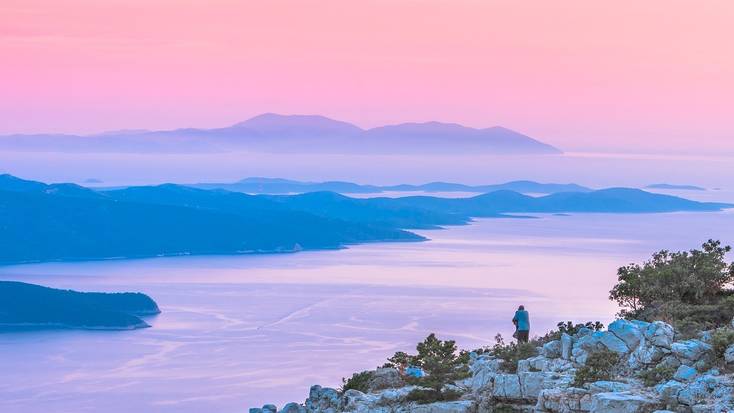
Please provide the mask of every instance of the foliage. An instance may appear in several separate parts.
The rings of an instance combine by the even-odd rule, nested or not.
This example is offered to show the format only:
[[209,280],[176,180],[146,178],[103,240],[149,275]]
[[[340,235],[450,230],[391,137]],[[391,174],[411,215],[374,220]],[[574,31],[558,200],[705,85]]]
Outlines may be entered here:
[[358,373],[354,373],[351,378],[348,379],[342,378],[342,385],[339,392],[344,392],[351,389],[357,390],[364,393],[368,392],[369,388],[369,384],[373,376],[373,371],[363,371]]
[[397,368],[401,366],[410,365],[419,367],[427,374],[422,378],[406,378],[411,383],[439,391],[445,385],[469,377],[470,374],[465,359],[469,356],[464,353],[458,355],[455,340],[440,340],[432,332],[425,340],[417,345],[417,355],[412,355],[402,352],[395,353],[384,366]]
[[513,342],[506,344],[501,334],[497,334],[495,337],[496,344],[489,350],[494,356],[502,360],[500,367],[504,372],[517,373],[518,361],[533,357],[537,355],[536,343],[517,343]]
[[578,333],[580,329],[585,328],[595,331],[600,331],[604,329],[604,324],[598,321],[593,322],[589,321],[585,323],[574,323],[571,321],[557,322],[557,330],[552,330],[543,336],[534,339],[535,344],[540,346],[551,341],[559,340],[564,332],[569,335],[574,335]]
[[734,344],[734,329],[728,328],[719,328],[712,333],[711,339],[711,343],[715,357],[719,360],[723,360],[725,352],[730,345]]
[[631,264],[618,269],[618,282],[610,292],[610,298],[618,303],[622,308],[620,315],[627,318],[634,318],[650,321],[658,319],[668,322],[682,332],[714,328],[724,325],[734,316],[734,293],[731,289],[731,285],[734,280],[734,264],[727,264],[725,258],[731,247],[721,245],[720,241],[709,240],[699,249],[677,252],[663,250],[653,254],[652,258],[642,264]]
[[413,364],[413,358],[416,356],[412,356],[402,351],[397,351],[392,357],[388,358],[386,363],[381,367],[394,368],[399,368],[400,366],[404,366]]
[[644,370],[638,373],[638,377],[642,380],[645,386],[650,387],[660,383],[668,381],[672,379],[676,371],[675,367],[668,365],[662,365],[660,364],[654,367]]
[[584,384],[602,380],[610,380],[613,375],[615,366],[619,361],[619,355],[607,349],[603,349],[589,354],[585,364],[576,371],[574,379],[573,386],[581,388]]
[[417,388],[410,391],[406,397],[406,401],[413,401],[419,404],[427,404],[442,401],[452,401],[460,399],[461,393],[454,390],[448,389],[439,390],[431,388]]

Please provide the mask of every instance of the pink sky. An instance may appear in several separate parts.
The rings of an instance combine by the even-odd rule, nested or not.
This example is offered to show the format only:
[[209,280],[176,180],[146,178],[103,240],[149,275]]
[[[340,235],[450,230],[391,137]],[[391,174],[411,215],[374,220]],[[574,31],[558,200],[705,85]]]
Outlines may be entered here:
[[729,1],[532,1],[343,1],[111,0],[3,0],[0,4],[0,133],[55,132],[84,133],[123,128],[213,127],[231,124],[263,112],[321,114],[367,127],[396,122],[435,120],[450,121],[477,127],[504,125],[568,150],[734,151],[734,3]]

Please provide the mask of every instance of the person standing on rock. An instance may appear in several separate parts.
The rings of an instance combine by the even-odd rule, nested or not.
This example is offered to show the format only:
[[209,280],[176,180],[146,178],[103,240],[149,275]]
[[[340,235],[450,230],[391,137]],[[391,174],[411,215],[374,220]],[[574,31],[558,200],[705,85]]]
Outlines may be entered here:
[[527,343],[529,339],[529,330],[530,326],[529,319],[529,313],[525,309],[523,305],[520,305],[513,318],[512,321],[516,328],[516,336],[518,343]]

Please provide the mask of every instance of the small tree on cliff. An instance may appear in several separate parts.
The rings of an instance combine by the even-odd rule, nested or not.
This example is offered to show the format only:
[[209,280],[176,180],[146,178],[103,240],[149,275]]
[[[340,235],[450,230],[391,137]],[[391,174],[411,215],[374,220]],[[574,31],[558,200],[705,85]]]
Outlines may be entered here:
[[[618,282],[610,292],[610,298],[618,303],[622,308],[620,315],[629,318],[653,319],[660,318],[675,324],[696,324],[696,327],[715,327],[730,320],[734,313],[734,299],[731,288],[734,277],[734,264],[726,263],[726,255],[732,248],[728,246],[722,246],[720,241],[709,240],[702,245],[702,249],[674,252],[663,250],[653,254],[652,258],[642,264],[631,264],[618,269]],[[712,318],[712,313],[716,313],[717,317]]]

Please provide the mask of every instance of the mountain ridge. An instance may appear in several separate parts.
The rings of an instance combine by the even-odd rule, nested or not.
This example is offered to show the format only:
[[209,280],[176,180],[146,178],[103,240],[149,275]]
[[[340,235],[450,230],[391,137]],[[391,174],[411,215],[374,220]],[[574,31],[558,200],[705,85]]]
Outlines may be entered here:
[[273,113],[265,113],[228,126],[216,128],[182,128],[167,130],[124,129],[88,135],[60,134],[17,134],[0,136],[0,149],[21,151],[100,152],[159,152],[166,153],[221,152],[244,150],[292,153],[430,153],[440,154],[481,153],[501,155],[523,154],[532,155],[562,154],[558,148],[505,127],[474,128],[452,123],[434,121],[422,122],[409,122],[363,129],[353,124],[319,115],[284,115]]

